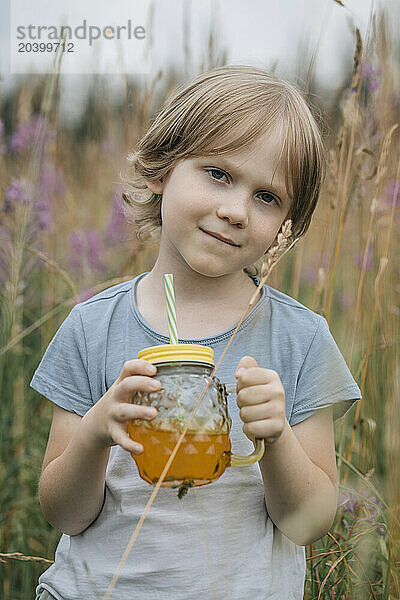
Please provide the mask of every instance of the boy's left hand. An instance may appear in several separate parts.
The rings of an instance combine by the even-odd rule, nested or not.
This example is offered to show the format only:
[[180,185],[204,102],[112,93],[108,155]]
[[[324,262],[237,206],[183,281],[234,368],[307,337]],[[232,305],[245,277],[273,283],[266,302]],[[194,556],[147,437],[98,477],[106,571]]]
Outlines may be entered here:
[[[240,418],[244,422],[243,431],[250,440],[254,442],[256,438],[263,438],[270,444],[276,442],[282,434],[286,422],[285,409],[285,393],[279,376],[276,371],[258,367],[256,360],[249,356],[243,356],[239,363],[235,375],[237,379],[237,404],[240,409]],[[240,373],[236,373],[240,369],[244,370]]]

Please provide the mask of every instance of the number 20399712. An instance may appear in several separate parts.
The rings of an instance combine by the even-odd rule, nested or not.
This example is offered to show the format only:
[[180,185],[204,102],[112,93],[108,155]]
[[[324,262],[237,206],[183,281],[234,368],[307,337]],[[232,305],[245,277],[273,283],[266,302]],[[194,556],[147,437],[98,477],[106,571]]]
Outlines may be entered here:
[[18,45],[18,52],[57,52],[60,47],[60,51],[65,52],[73,52],[75,51],[73,42],[64,43],[58,42],[39,42],[41,43],[33,42],[19,42]]

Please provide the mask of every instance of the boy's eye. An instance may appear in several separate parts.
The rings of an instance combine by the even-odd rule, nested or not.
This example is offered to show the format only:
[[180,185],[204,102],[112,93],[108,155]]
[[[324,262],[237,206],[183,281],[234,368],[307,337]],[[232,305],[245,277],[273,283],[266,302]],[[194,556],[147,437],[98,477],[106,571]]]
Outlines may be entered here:
[[227,176],[222,170],[218,169],[207,169],[207,171],[212,177],[213,178],[218,180],[222,180],[223,176],[227,178]]
[[259,196],[262,197],[263,202],[264,202],[271,205],[274,200],[277,203],[275,204],[279,204],[278,199],[272,194],[265,192],[264,193],[260,193]]

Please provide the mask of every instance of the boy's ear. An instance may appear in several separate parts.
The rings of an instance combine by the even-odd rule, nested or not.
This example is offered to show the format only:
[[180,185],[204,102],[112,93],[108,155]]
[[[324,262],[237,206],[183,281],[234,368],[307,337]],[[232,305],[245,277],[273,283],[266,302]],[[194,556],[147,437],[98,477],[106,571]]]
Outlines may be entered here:
[[163,188],[164,187],[162,179],[160,180],[155,180],[145,179],[146,184],[149,189],[155,194],[162,194]]

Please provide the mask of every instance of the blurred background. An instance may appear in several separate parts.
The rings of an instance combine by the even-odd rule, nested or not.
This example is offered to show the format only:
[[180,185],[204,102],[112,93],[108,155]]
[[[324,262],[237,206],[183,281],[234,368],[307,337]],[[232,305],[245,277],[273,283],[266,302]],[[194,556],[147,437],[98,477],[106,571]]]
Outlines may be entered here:
[[[396,0],[374,2],[367,0],[251,0],[197,0],[159,0],[141,4],[146,35],[143,49],[149,63],[148,74],[129,70],[129,55],[122,55],[118,74],[95,72],[94,63],[80,64],[77,73],[63,74],[63,57],[58,72],[16,74],[11,71],[10,49],[16,38],[10,26],[12,4],[3,1],[0,7],[0,379],[1,390],[0,455],[0,596],[6,600],[32,599],[38,576],[51,563],[60,533],[49,527],[42,514],[36,492],[52,414],[51,403],[29,387],[30,379],[53,335],[73,305],[110,286],[151,268],[157,254],[157,244],[142,244],[122,215],[120,173],[129,171],[125,156],[133,149],[173,87],[210,68],[225,64],[250,64],[263,67],[299,85],[315,114],[323,119],[323,131],[328,151],[328,173],[310,229],[272,273],[269,283],[327,318],[333,335],[363,393],[362,402],[334,426],[340,487],[337,516],[330,533],[307,549],[306,598],[400,599],[400,481],[399,468],[400,393],[398,352],[399,296],[399,255],[400,3]],[[70,2],[76,17],[90,19],[102,10],[102,2]],[[25,8],[38,10],[39,3]]]

